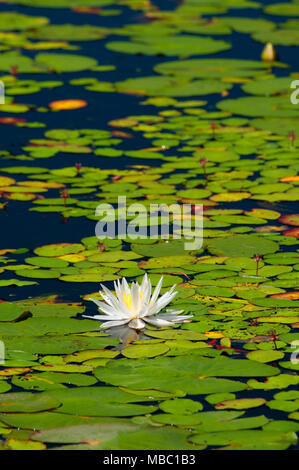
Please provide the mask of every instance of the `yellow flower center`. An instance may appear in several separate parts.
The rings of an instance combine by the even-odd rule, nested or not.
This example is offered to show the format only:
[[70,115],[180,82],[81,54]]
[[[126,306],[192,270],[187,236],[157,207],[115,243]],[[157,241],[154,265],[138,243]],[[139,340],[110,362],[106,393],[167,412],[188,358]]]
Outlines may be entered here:
[[129,310],[132,311],[132,307],[131,294],[129,293],[124,293],[123,296],[125,303]]
[[[133,310],[132,302],[131,293],[129,293],[125,292],[124,294],[123,292],[123,298],[127,307],[130,311],[134,311]],[[140,298],[140,300],[142,300],[143,292],[141,291],[139,292]]]

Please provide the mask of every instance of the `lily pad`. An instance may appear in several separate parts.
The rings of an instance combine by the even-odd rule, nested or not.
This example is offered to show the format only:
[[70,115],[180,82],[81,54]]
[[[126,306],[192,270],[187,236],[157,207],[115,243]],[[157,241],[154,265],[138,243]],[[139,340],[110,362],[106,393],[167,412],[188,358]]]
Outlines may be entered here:
[[151,400],[144,397],[133,396],[112,387],[80,387],[64,390],[54,390],[45,392],[53,398],[61,402],[61,406],[56,410],[60,413],[73,414],[77,414],[87,416],[135,416],[153,412],[158,408],[155,406],[134,404],[137,402],[146,402]]
[[[108,363],[106,369],[98,368],[93,372],[102,381],[115,385],[123,385],[138,389],[148,388],[149,384],[158,390],[171,391],[179,389],[191,394],[213,393],[220,390],[220,386],[222,391],[236,391],[244,388],[240,382],[221,379],[216,379],[213,377],[232,377],[274,375],[278,374],[278,369],[255,361],[247,361],[235,359],[218,358],[217,363],[210,359],[202,358],[199,362],[197,358],[192,356],[188,358],[188,362],[186,362],[184,357],[164,358],[159,358],[153,359],[149,365],[145,360],[131,360],[125,359],[119,360],[115,363]],[[194,376],[205,377],[200,380]],[[184,366],[180,365],[184,362]]]
[[216,40],[212,38],[201,37],[199,42],[197,37],[185,35],[177,36],[170,36],[144,35],[132,37],[130,42],[120,41],[108,42],[106,46],[109,50],[125,53],[134,54],[143,53],[141,54],[152,55],[159,54],[172,56],[177,55],[187,57],[191,55],[208,54],[230,49],[230,44],[224,41]]
[[1,413],[22,412],[36,412],[44,410],[57,409],[60,405],[60,401],[53,397],[46,395],[36,395],[32,393],[28,392],[16,392],[14,393],[0,394],[0,407]]
[[56,257],[64,255],[69,254],[77,253],[84,250],[84,245],[82,245],[78,243],[57,243],[59,244],[44,245],[46,246],[39,247],[34,250],[34,253],[42,257],[44,256],[49,257]]
[[273,253],[277,251],[279,247],[277,243],[271,240],[255,235],[234,235],[236,236],[225,238],[215,239],[208,242],[208,249],[212,254],[228,256],[240,256],[251,257],[257,254],[263,255],[264,254]]

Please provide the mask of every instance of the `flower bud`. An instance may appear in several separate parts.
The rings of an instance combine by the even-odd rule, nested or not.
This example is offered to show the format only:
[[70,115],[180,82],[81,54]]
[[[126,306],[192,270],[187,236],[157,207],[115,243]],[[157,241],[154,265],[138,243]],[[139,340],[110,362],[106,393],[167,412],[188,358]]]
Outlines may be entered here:
[[272,43],[268,42],[265,46],[262,52],[261,57],[262,60],[268,62],[272,62],[278,59],[278,56],[276,51]]

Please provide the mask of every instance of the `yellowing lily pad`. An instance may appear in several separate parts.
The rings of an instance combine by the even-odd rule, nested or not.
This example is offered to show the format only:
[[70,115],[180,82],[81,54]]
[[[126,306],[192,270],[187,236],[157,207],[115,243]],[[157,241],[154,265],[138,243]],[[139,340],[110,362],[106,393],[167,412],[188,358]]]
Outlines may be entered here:
[[39,247],[34,250],[34,253],[38,255],[39,256],[47,256],[51,257],[54,256],[56,257],[65,255],[70,254],[77,253],[84,250],[84,246],[82,244],[74,243],[60,243],[56,244],[52,244]]
[[262,398],[245,398],[243,399],[225,400],[225,401],[217,403],[215,407],[217,409],[245,409],[258,407],[266,403],[266,400]]
[[81,108],[87,106],[88,103],[84,100],[69,99],[67,100],[62,100],[54,101],[49,104],[50,109],[61,111],[59,110],[69,110]]

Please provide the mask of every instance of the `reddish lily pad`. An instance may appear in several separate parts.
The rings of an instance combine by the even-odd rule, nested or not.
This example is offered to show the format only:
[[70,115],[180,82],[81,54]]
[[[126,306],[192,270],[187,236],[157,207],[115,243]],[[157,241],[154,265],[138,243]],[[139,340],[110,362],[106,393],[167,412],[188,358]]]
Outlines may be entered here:
[[291,229],[283,232],[283,235],[291,237],[295,237],[298,238],[299,236],[299,227],[297,227],[292,229]]

